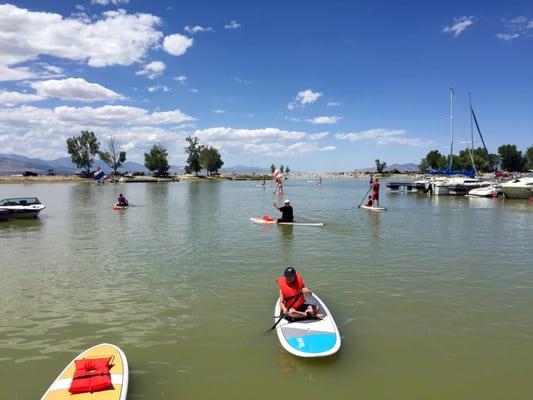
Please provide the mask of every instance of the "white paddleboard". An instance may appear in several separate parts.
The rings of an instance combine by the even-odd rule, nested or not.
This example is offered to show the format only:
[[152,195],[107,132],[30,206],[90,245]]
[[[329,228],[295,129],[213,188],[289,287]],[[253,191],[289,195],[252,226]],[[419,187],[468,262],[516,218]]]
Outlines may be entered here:
[[[129,369],[126,357],[122,350],[113,344],[102,343],[86,350],[72,360],[49,388],[40,400],[85,399],[118,400],[126,400],[129,377]],[[74,361],[83,359],[100,358],[103,357],[111,357],[111,367],[109,370],[111,377],[112,388],[106,390],[90,393],[70,394],[69,389],[76,369]]]
[[386,211],[387,209],[383,207],[376,207],[364,205],[363,205],[360,207],[371,211],[377,211],[375,212],[382,211]]
[[262,224],[270,224],[283,225],[304,226],[324,226],[325,224],[326,223],[319,222],[313,223],[293,222],[282,222],[278,223],[277,220],[268,221],[261,218],[250,218],[251,221],[255,223]]
[[[309,358],[329,356],[337,352],[341,346],[341,337],[335,322],[328,308],[318,296],[314,293],[311,295],[305,295],[305,303],[317,305],[320,313],[324,315],[324,320],[303,320],[292,322],[282,319],[276,327],[278,338],[283,348],[290,353],[296,356]],[[281,315],[281,310],[278,297],[274,310],[275,316]],[[275,317],[275,322],[279,319]]]

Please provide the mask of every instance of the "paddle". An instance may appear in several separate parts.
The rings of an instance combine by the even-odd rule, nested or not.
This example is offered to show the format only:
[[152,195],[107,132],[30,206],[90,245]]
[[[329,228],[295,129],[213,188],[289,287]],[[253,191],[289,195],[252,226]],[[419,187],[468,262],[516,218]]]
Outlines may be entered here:
[[366,197],[372,188],[371,185],[368,190],[363,197],[363,198],[357,207],[358,208],[360,208],[362,204],[366,198]]
[[[281,313],[280,317],[276,322],[267,332],[273,330],[286,315],[286,313]],[[294,305],[299,296],[304,294],[301,292],[296,295],[292,297],[294,298],[293,300],[289,306],[288,305],[287,310],[291,310],[289,309]]]

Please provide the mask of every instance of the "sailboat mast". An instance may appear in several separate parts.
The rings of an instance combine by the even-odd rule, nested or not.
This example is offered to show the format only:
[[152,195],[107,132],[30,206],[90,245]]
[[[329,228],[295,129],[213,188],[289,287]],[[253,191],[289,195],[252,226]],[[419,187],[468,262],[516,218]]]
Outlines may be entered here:
[[450,87],[450,154],[449,167],[451,173],[453,170],[453,107],[454,89]]
[[477,175],[477,170],[475,165],[474,156],[474,145],[473,124],[472,105],[471,96],[471,92],[469,92],[469,110],[470,118],[471,148],[471,152],[470,152],[473,169],[474,169],[475,175]]

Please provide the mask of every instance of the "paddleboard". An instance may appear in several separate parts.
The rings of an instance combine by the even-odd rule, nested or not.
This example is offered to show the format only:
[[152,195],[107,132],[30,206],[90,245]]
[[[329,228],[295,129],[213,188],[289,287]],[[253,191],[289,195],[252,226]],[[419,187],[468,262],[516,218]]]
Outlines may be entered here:
[[[70,362],[42,397],[41,400],[60,400],[65,399],[74,400],[88,400],[92,399],[105,400],[125,400],[127,395],[128,386],[129,370],[126,357],[122,350],[113,344],[102,343],[86,350]],[[111,357],[109,373],[111,377],[112,388],[92,393],[87,393],[71,394],[69,391],[73,378],[76,369],[75,364],[75,360],[104,358]]]
[[[301,320],[293,322],[289,322],[284,318],[276,327],[278,338],[283,348],[290,353],[296,356],[309,358],[329,356],[337,352],[341,346],[341,337],[332,315],[324,302],[314,293],[310,295],[305,294],[305,303],[310,304],[317,305],[320,313],[324,315],[324,319]],[[281,315],[281,310],[278,297],[274,310],[275,316]],[[279,319],[275,317],[274,319],[275,323]]]
[[377,211],[375,212],[382,211],[386,211],[387,209],[383,207],[376,207],[364,205],[361,205],[361,209],[362,208],[372,211]]
[[271,221],[267,220],[263,220],[262,218],[250,218],[251,221],[255,223],[262,224],[271,224],[282,225],[303,226],[323,226],[326,224],[321,222],[313,223],[293,222],[282,222],[278,223],[276,219]]

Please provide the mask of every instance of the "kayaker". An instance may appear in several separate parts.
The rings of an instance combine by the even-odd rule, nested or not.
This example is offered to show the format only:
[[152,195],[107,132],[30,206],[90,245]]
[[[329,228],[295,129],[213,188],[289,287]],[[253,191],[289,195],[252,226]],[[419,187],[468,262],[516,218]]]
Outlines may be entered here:
[[281,218],[278,219],[277,222],[293,222],[294,220],[293,213],[293,209],[288,199],[284,199],[284,205],[283,207],[279,207],[274,203],[275,208],[277,208],[282,214]]
[[378,178],[375,178],[373,183],[372,184],[372,196],[373,206],[375,207],[379,207],[379,191],[380,185],[378,181]]
[[126,198],[122,193],[120,193],[117,199],[116,205],[121,206],[129,206],[128,200]]
[[306,287],[300,274],[292,267],[288,267],[284,270],[283,277],[276,279],[276,281],[280,289],[279,293],[280,297],[280,305],[282,313],[293,319],[301,319],[314,318],[323,319],[323,314],[318,314],[318,306],[305,303],[305,294],[312,294],[311,290]]

